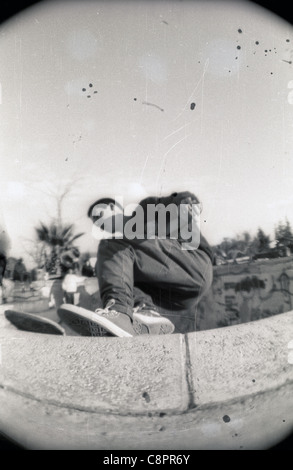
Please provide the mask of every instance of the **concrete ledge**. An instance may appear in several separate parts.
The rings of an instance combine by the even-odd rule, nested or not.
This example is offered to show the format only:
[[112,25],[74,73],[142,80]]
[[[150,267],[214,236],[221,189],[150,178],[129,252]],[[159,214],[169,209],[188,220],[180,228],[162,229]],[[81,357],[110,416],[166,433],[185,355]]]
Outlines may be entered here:
[[276,389],[288,382],[293,381],[293,365],[289,363],[288,356],[289,352],[288,345],[289,341],[293,339],[293,312],[289,312],[266,319],[229,327],[188,334],[187,339],[189,348],[190,366],[190,373],[192,384],[193,401],[197,405],[220,401],[257,393],[261,393],[270,389]]
[[188,404],[185,364],[185,350],[182,336],[167,336],[158,342],[156,337],[127,338],[122,341],[118,338],[107,338],[61,337],[14,331],[13,338],[0,336],[2,351],[2,363],[0,373],[0,386],[38,401],[55,404],[87,411],[126,414],[144,414],[150,412],[184,411]]
[[160,337],[110,338],[58,337],[16,331],[0,313],[0,339],[1,353],[0,376],[0,431],[28,448],[51,449],[211,449],[266,448],[278,442],[293,430],[293,366],[290,362],[288,344],[293,338],[293,312],[287,312],[265,320],[236,326],[181,335],[177,334]]

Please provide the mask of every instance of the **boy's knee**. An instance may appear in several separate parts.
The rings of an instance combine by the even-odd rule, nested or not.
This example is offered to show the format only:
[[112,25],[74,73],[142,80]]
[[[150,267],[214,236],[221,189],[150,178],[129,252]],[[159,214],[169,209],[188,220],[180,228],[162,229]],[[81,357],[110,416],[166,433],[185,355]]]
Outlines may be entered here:
[[96,273],[102,269],[105,263],[110,262],[115,264],[126,263],[125,266],[127,265],[127,259],[132,264],[135,256],[135,254],[133,249],[126,241],[122,240],[110,239],[112,240],[104,240],[100,243],[97,256]]

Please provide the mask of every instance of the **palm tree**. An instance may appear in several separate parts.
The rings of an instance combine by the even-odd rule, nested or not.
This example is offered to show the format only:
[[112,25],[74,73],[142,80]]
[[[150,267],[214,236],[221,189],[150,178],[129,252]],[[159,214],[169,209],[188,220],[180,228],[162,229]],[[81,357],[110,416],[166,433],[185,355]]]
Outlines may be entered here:
[[61,261],[60,259],[63,252],[74,249],[74,241],[83,235],[83,233],[79,233],[74,236],[74,225],[72,224],[63,225],[59,223],[52,222],[48,225],[41,222],[39,226],[35,228],[37,236],[37,239],[49,248],[49,255],[45,252],[46,261],[46,265],[48,272],[53,273],[57,273],[60,269]]

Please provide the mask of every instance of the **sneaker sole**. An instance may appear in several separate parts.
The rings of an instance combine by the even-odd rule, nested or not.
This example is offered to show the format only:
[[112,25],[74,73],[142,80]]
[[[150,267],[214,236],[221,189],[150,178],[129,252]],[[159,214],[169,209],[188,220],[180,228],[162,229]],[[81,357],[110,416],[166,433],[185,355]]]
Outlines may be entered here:
[[55,335],[66,335],[65,330],[59,325],[55,322],[49,319],[45,318],[29,313],[7,309],[5,312],[5,318],[18,329],[21,330],[36,333]]
[[[105,333],[100,329],[103,329],[117,337],[132,337],[134,336],[116,325],[105,317],[101,316],[94,312],[81,307],[79,307],[69,304],[64,304],[59,307],[58,312],[59,317],[60,316],[61,320],[73,329],[83,335],[90,336],[105,336]],[[95,332],[96,329],[96,334],[91,334]]]

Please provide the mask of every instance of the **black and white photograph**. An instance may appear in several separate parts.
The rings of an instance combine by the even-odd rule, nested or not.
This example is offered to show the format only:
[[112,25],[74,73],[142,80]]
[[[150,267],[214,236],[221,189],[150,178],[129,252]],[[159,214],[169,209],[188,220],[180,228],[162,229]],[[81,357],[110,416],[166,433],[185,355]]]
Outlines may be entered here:
[[98,451],[100,465],[195,465],[194,451],[293,450],[293,28],[291,8],[246,0],[44,0],[21,3],[5,2],[0,25],[0,169],[1,187],[0,212],[0,450]]

